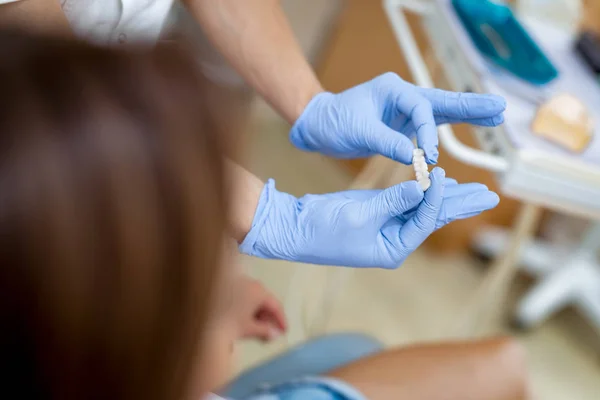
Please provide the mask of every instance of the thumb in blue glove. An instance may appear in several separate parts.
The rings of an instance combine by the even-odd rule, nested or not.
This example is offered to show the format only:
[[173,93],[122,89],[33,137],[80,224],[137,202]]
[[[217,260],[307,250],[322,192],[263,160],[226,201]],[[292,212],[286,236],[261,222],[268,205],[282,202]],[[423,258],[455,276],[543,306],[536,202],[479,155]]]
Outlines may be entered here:
[[[470,186],[468,190],[464,190],[465,186],[444,178],[444,170],[435,167],[431,175],[432,185],[424,195],[416,181],[405,182],[384,190],[358,190],[320,195],[307,195],[299,199],[276,190],[272,180],[267,183],[263,191],[251,230],[239,249],[244,253],[265,258],[274,258],[316,264],[369,267],[396,268],[436,229],[453,220],[475,215],[496,205],[499,199],[483,185]],[[449,183],[452,188],[452,197],[445,198],[445,186]]]

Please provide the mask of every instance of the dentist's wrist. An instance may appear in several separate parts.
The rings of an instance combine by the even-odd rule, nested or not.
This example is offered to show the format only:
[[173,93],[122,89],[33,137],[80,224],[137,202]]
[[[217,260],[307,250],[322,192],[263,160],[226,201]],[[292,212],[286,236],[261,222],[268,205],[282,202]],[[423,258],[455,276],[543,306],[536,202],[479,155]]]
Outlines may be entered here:
[[249,255],[265,258],[289,259],[289,243],[293,241],[295,224],[297,219],[298,199],[290,194],[278,191],[275,186],[275,181],[271,179],[265,184],[261,193],[252,224],[250,229],[239,247],[240,252]]
[[335,95],[332,93],[323,91],[315,95],[306,106],[303,112],[295,122],[291,128],[289,137],[292,144],[299,149],[305,151],[318,151],[319,146],[309,135],[310,130],[308,126],[309,122],[309,116],[315,108],[318,108],[321,103],[328,98]]
[[258,206],[261,193],[265,185],[263,181],[237,164],[229,160],[226,160],[228,184],[230,189],[231,197],[231,205],[229,227],[229,232],[232,237],[238,244],[242,242],[250,230]]
[[294,106],[292,112],[285,116],[291,125],[295,124],[298,120],[303,114],[308,106],[315,97],[326,90],[317,82],[306,90],[299,93],[297,99],[293,102]]

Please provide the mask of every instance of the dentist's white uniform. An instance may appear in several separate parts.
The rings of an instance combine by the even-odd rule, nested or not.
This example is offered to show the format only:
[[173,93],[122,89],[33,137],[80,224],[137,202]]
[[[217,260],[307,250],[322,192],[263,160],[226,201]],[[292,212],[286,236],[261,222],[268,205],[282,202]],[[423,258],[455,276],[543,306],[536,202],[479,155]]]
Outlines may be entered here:
[[[61,5],[74,33],[79,37],[83,39],[99,45],[114,46],[129,44],[145,45],[152,46],[158,41],[177,34],[183,34],[191,37],[191,41],[197,50],[199,64],[206,77],[215,83],[232,87],[243,86],[243,81],[238,75],[209,43],[196,23],[179,2],[172,0],[61,0]],[[0,0],[0,4],[7,3],[21,0]]]

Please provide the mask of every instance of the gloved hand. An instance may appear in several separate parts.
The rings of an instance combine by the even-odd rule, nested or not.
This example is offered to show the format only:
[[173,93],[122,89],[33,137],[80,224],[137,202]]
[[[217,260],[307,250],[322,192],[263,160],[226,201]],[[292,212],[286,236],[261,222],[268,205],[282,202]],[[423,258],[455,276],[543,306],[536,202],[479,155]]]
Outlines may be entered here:
[[435,168],[431,174],[432,185],[424,194],[416,181],[409,181],[384,190],[358,190],[320,195],[307,195],[299,199],[291,195],[277,191],[272,180],[268,182],[263,190],[250,232],[240,246],[242,252],[254,256],[317,264],[359,267],[380,267],[390,269],[398,267],[434,230],[454,220],[471,217],[498,205],[498,196],[480,184],[457,184],[455,180],[445,179],[443,169]]
[[289,138],[295,146],[303,150],[320,152],[324,154],[340,158],[351,158],[364,157],[379,154],[405,164],[411,164],[414,146],[411,140],[416,134],[418,147],[423,149],[428,163],[437,163],[438,154],[438,139],[436,125],[448,123],[467,123],[483,126],[495,126],[504,122],[503,112],[506,106],[505,100],[500,96],[449,92],[436,89],[421,88],[404,81],[395,73],[386,73],[370,81],[338,94],[325,92],[317,95],[311,100],[292,128]]

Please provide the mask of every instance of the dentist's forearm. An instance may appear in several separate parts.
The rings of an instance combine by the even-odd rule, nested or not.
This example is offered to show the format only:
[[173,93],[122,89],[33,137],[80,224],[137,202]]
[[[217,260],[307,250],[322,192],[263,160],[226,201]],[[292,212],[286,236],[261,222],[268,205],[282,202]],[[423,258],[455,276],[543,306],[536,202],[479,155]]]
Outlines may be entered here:
[[229,225],[230,233],[237,242],[242,243],[251,228],[254,217],[264,185],[260,179],[232,161],[227,161],[227,173],[229,180],[229,186],[232,200]]
[[63,12],[60,4],[60,0],[19,0],[17,1],[0,5],[0,27],[18,28],[38,33],[59,35],[64,36],[72,36],[72,31],[69,23]]
[[186,0],[187,6],[199,21],[210,40],[245,80],[251,86],[258,92],[290,123],[294,123],[309,102],[315,95],[323,90],[311,67],[307,61],[292,31],[279,0]]

